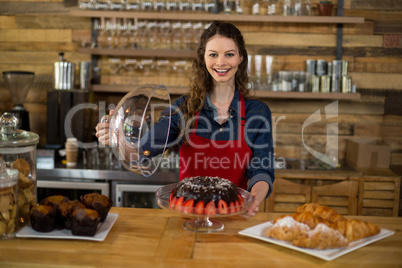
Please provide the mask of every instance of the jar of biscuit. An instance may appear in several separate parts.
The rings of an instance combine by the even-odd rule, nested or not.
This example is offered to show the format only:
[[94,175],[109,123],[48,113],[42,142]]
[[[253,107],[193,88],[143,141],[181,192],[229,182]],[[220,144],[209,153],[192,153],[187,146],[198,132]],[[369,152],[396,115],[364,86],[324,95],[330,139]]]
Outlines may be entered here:
[[0,158],[0,239],[7,239],[15,237],[15,233],[18,228],[18,218],[17,195],[17,184],[19,172],[13,169],[6,169],[6,165],[4,161]]
[[29,223],[29,213],[31,205],[36,205],[37,200],[36,196],[37,192],[36,185],[36,147],[40,137],[37,134],[23,130],[17,129],[18,120],[12,113],[4,113],[0,118],[0,159],[4,161],[6,169],[14,169],[18,171],[17,192],[17,202],[18,226],[22,227]]

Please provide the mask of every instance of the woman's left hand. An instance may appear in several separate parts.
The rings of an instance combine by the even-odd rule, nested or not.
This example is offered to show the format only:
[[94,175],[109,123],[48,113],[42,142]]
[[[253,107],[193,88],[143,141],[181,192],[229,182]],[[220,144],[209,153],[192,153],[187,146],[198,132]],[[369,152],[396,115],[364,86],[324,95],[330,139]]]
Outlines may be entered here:
[[262,201],[264,201],[266,196],[267,196],[269,189],[269,184],[264,181],[260,181],[256,183],[255,183],[250,192],[253,197],[253,201],[250,207],[247,212],[246,216],[249,217],[255,216],[256,214],[259,210],[259,206]]

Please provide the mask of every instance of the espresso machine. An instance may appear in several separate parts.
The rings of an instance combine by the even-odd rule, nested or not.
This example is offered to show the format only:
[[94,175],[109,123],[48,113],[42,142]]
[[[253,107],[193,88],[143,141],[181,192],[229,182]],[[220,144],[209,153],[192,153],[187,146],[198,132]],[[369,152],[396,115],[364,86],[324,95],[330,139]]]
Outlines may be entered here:
[[27,110],[23,107],[23,103],[26,97],[34,78],[35,73],[24,71],[3,71],[3,76],[5,83],[9,90],[14,107],[8,113],[12,114],[16,117],[18,121],[17,125],[17,129],[21,129],[23,130],[30,131],[29,114]]

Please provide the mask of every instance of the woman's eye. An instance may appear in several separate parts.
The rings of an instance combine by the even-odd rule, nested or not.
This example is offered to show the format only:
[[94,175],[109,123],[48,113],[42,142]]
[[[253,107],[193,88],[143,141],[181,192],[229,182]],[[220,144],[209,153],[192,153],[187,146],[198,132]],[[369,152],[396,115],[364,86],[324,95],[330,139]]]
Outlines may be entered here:
[[218,55],[216,53],[212,53],[208,55],[211,57],[216,57]]
[[233,57],[234,55],[234,53],[227,53],[226,56],[229,57]]

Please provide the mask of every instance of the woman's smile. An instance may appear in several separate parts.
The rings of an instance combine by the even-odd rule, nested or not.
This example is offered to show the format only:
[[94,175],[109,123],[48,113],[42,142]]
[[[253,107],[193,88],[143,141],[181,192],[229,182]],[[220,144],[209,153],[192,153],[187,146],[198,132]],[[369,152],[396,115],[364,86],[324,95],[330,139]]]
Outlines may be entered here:
[[214,68],[215,73],[216,72],[218,76],[224,76],[228,74],[228,73],[231,69],[232,68],[224,69],[219,68]]

